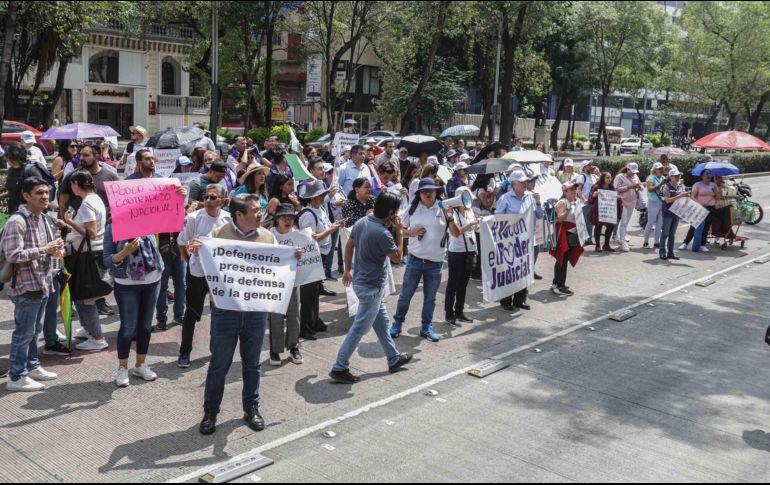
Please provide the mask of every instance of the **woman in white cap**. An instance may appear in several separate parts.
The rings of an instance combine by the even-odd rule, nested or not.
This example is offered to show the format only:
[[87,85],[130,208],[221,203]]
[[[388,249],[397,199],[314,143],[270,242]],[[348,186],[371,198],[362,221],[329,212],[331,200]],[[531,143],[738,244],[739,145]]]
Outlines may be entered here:
[[625,252],[629,252],[629,239],[627,236],[628,227],[635,210],[639,196],[638,191],[642,190],[643,186],[640,181],[638,175],[639,171],[638,164],[634,163],[629,163],[617,176],[614,182],[614,186],[621,199],[623,207],[622,216],[619,225],[619,236],[621,243],[621,251]]
[[648,204],[647,208],[648,220],[647,224],[644,230],[644,248],[649,249],[649,237],[654,227],[654,247],[658,248],[660,244],[660,239],[663,227],[662,201],[660,197],[660,191],[667,182],[666,178],[663,173],[664,168],[662,163],[656,162],[653,166],[650,174],[646,180],[646,189],[648,192]]
[[455,193],[459,188],[468,186],[469,182],[467,173],[468,165],[464,162],[460,162],[454,166],[454,176],[447,182],[446,186],[447,196],[451,198],[455,197]]
[[556,247],[550,249],[550,254],[556,259],[552,292],[558,295],[570,295],[574,294],[566,284],[566,279],[569,265],[576,266],[584,250],[580,243],[577,231],[576,221],[577,199],[577,185],[572,183],[565,183],[562,188],[564,195],[555,206],[557,219],[555,229],[557,241]]
[[[464,315],[464,310],[467,287],[475,264],[477,251],[477,240],[475,233],[479,228],[479,223],[472,210],[468,208],[463,204],[453,209],[455,219],[461,234],[456,237],[450,233],[448,258],[449,278],[446,290],[445,304],[446,322],[457,326],[457,322],[472,323],[474,321]],[[456,190],[456,195],[467,194],[468,199],[473,200],[472,193],[468,187],[461,187]]]
[[575,176],[574,167],[574,161],[571,159],[565,159],[562,170],[557,173],[557,177],[562,184],[572,181]]
[[676,167],[672,167],[668,174],[668,180],[661,190],[661,198],[663,202],[662,212],[663,216],[663,230],[661,235],[659,255],[662,260],[679,260],[674,251],[676,234],[679,223],[679,217],[669,210],[677,200],[690,197],[681,181],[681,175],[679,171]]
[[404,237],[410,238],[410,251],[403,277],[403,284],[392,326],[390,332],[393,338],[399,337],[412,300],[421,279],[424,285],[423,292],[424,301],[421,314],[422,318],[420,336],[432,342],[441,340],[434,330],[432,324],[436,301],[436,295],[440,286],[443,265],[447,250],[447,233],[459,238],[461,233],[450,210],[443,210],[437,200],[438,192],[443,189],[431,178],[424,178],[419,182],[418,193],[408,210],[403,215]]

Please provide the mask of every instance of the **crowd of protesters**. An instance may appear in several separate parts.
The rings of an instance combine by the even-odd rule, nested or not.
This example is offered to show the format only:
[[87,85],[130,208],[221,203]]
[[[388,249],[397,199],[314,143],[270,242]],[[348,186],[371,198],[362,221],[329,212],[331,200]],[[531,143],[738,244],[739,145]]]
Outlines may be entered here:
[[[441,340],[434,315],[445,262],[449,268],[444,311],[446,324],[455,327],[474,322],[464,313],[470,279],[481,280],[480,219],[495,214],[524,214],[531,210],[538,222],[552,220],[554,238],[548,249],[555,260],[552,292],[563,297],[574,294],[567,284],[568,268],[576,266],[585,248],[599,252],[630,251],[629,226],[637,209],[648,211],[643,248],[648,249],[650,237],[662,260],[676,259],[675,238],[680,219],[669,209],[679,198],[692,197],[709,210],[707,226],[726,234],[730,227],[721,218],[734,195],[706,172],[690,193],[683,187],[679,170],[664,155],[644,182],[639,177],[639,166],[630,162],[619,174],[601,173],[592,161],[578,164],[567,158],[556,171],[548,164],[529,166],[513,164],[505,173],[474,175],[467,170],[486,148],[480,139],[467,151],[465,141],[445,137],[440,153],[410,153],[389,140],[380,151],[364,145],[332,147],[321,156],[312,148],[298,152],[312,178],[297,183],[286,156],[290,150],[273,135],[260,152],[253,140],[239,136],[225,158],[204,140],[178,159],[176,172],[198,174],[178,193],[186,198],[187,215],[182,233],[150,234],[127,241],[115,241],[104,183],[122,180],[118,171],[135,159],[135,169],[125,179],[158,177],[153,150],[145,148],[148,135],[143,127],[132,127],[132,139],[123,154],[115,160],[103,142],[62,141],[50,169],[28,143],[13,143],[4,151],[9,171],[4,193],[11,215],[2,234],[2,252],[13,274],[5,286],[15,308],[7,388],[11,391],[40,391],[57,375],[42,368],[38,347],[39,333],[45,336],[42,354],[65,356],[77,352],[99,352],[116,344],[118,363],[114,385],[128,387],[132,378],[153,382],[158,375],[146,364],[153,332],[169,329],[169,303],[172,322],[182,327],[177,366],[190,368],[196,324],[203,319],[208,288],[199,255],[202,239],[208,237],[276,244],[276,237],[307,228],[320,248],[326,281],[307,284],[293,290],[286,315],[223,310],[211,305],[211,353],[204,398],[203,434],[214,433],[228,371],[239,343],[242,358],[244,419],[253,430],[263,430],[266,424],[259,411],[260,353],[265,335],[269,331],[269,364],[283,366],[285,353],[292,364],[302,365],[301,342],[313,341],[327,329],[320,312],[319,297],[337,295],[324,286],[342,279],[359,300],[359,309],[330,372],[331,379],[351,385],[361,379],[350,372],[350,360],[363,336],[373,329],[384,350],[390,372],[396,372],[411,361],[411,355],[399,352],[395,342],[411,323],[407,317],[419,285],[423,284],[419,336],[435,344]],[[82,328],[72,333],[79,343],[70,347],[56,328],[63,257],[86,254],[110,277],[121,325],[115,342],[107,342],[99,317],[116,313],[102,296],[73,301]],[[385,304],[390,267],[404,265],[400,294],[392,319]],[[614,224],[599,220],[599,190],[616,192],[619,220]],[[536,188],[539,178],[558,178],[564,196],[549,208]],[[505,311],[529,310],[527,288],[499,302]],[[446,209],[440,201],[460,196],[472,202]],[[579,239],[577,219],[584,218],[588,231],[587,241]],[[685,250],[696,235],[692,230],[678,250]],[[489,152],[488,159],[505,156],[505,149]],[[132,346],[135,350],[134,366],[128,365]],[[705,240],[694,246],[707,251]],[[511,150],[523,149],[518,139]]]

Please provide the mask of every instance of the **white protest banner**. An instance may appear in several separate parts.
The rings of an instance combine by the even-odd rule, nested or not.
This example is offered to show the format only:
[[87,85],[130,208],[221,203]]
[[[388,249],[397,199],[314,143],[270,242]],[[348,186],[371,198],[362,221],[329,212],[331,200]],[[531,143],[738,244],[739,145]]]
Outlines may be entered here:
[[154,149],[154,155],[156,159],[155,168],[155,173],[163,177],[170,177],[176,167],[176,161],[181,155],[181,151],[178,147],[174,149]]
[[481,259],[483,278],[483,297],[486,302],[497,302],[522,290],[534,283],[534,231],[532,208],[524,214],[516,215],[509,214],[483,217],[480,229],[481,243]]
[[182,186],[189,189],[189,185],[191,181],[197,179],[202,174],[198,173],[189,172],[187,173],[173,173],[169,176],[179,180]]
[[588,232],[587,225],[583,211],[584,205],[582,201],[578,200],[576,206],[575,213],[576,227],[578,234],[579,240],[582,247],[587,240],[591,239],[590,233]]
[[320,250],[317,243],[312,237],[312,232],[309,228],[300,231],[294,230],[286,234],[279,234],[274,229],[273,233],[280,245],[303,249],[303,254],[301,259],[297,263],[297,271],[294,286],[298,287],[306,284],[324,280],[325,278],[325,272],[322,261]]
[[609,190],[598,190],[598,205],[599,222],[604,223],[613,224],[613,225],[618,223],[618,219],[617,192]]
[[216,307],[225,310],[248,312],[261,312],[286,314],[293,289],[297,265],[294,248],[285,246],[212,238],[203,238],[200,250],[200,260]]
[[671,212],[681,218],[682,220],[696,228],[702,224],[708,216],[708,211],[702,206],[692,199],[688,198],[677,200],[669,209]]
[[392,186],[388,188],[388,192],[389,192],[401,198],[401,205],[399,210],[399,214],[405,210],[409,207],[409,202],[408,197],[402,195],[401,191],[402,191],[403,187],[400,183]]
[[[347,287],[346,292],[349,316],[353,317],[357,314],[359,301],[352,287]],[[391,263],[388,258],[386,261],[386,286],[388,290],[387,295],[392,295],[396,293],[397,289]],[[350,228],[340,228],[340,243],[342,248],[343,258],[345,257],[345,249],[351,234]]]
[[127,158],[127,160],[126,164],[124,168],[124,177],[127,177],[134,173],[134,172],[136,168],[136,163],[135,152],[134,154],[130,154]]
[[336,157],[337,156],[343,153],[339,150],[344,146],[353,146],[358,144],[359,138],[359,134],[351,133],[337,132],[333,141],[334,145],[332,149],[332,155]]

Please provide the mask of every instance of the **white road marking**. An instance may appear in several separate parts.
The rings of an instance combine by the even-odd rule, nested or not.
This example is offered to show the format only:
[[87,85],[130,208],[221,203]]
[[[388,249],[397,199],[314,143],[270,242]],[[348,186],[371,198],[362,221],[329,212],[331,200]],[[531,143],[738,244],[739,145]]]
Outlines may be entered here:
[[[317,433],[327,428],[349,420],[399,400],[418,393],[459,376],[465,374],[488,360],[484,360],[465,368],[456,370],[447,374],[347,413],[335,418],[301,430],[253,449],[248,452],[238,455],[223,463],[210,465],[193,472],[168,481],[165,483],[182,483],[196,479],[213,468],[236,462],[257,453],[263,454],[268,451]],[[664,292],[618,310],[614,310],[592,320],[571,327],[531,343],[500,354],[491,358],[497,361],[529,350],[605,320],[615,313],[634,309],[678,292],[695,285],[706,278],[701,277]],[[714,276],[727,274],[746,265],[766,257],[770,257],[770,252],[714,273]]]

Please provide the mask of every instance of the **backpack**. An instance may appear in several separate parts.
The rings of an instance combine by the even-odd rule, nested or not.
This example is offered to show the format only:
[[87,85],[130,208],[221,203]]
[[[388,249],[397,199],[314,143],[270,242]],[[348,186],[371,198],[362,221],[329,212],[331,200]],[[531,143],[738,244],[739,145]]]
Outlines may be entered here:
[[51,201],[55,200],[56,192],[56,181],[48,168],[37,163],[33,162],[34,163],[28,163],[24,166],[23,173],[23,180],[25,180],[32,177],[39,176],[46,182],[49,187]]
[[298,214],[297,218],[297,222],[299,222],[299,220],[302,216],[302,215],[306,213],[310,213],[313,217],[315,221],[315,228],[318,228],[318,225],[319,221],[317,216],[314,211],[313,211],[309,208],[305,208]]

